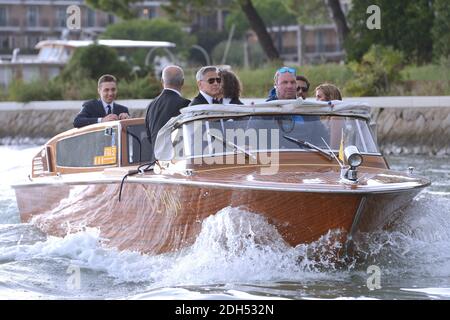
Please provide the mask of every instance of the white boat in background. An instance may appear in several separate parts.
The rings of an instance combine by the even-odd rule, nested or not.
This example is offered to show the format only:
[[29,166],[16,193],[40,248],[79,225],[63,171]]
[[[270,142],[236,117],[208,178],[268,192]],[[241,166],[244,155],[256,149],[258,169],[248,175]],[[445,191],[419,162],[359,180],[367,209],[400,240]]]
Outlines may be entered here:
[[134,48],[134,49],[145,48],[149,50],[145,60],[146,65],[150,63],[150,58],[155,49],[163,49],[171,61],[175,61],[175,56],[167,49],[176,47],[175,43],[162,41],[141,41],[113,39],[102,39],[98,40],[43,40],[36,44],[35,48],[40,50],[37,55],[19,55],[19,49],[14,50],[10,61],[0,60],[0,85],[6,89],[13,79],[21,79],[25,82],[29,82],[37,79],[50,79],[58,75],[70,59],[77,48],[91,45],[95,43],[101,45],[119,49],[123,49]]

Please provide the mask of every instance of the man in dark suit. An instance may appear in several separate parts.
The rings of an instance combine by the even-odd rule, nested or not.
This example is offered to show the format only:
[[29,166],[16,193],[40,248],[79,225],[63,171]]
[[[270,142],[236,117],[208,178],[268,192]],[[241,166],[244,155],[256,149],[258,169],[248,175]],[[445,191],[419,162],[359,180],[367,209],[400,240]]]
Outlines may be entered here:
[[117,81],[114,76],[106,74],[100,77],[98,81],[98,92],[101,99],[95,99],[85,102],[82,107],[82,110],[78,113],[73,122],[74,127],[79,128],[84,126],[101,122],[125,119],[129,118],[129,112],[127,107],[114,102],[117,96]]
[[220,93],[221,87],[220,88],[221,79],[219,76],[219,71],[217,67],[213,66],[205,66],[198,70],[196,76],[197,84],[199,89],[199,93],[192,101],[190,105],[209,104],[222,103],[219,99],[221,92]]
[[180,114],[180,109],[189,106],[190,100],[186,99],[181,96],[181,90],[184,83],[184,72],[180,67],[172,65],[164,68],[162,72],[162,78],[161,80],[164,88],[160,95],[151,102],[147,108],[145,121],[152,154],[152,160],[155,160],[154,153],[154,148],[157,135],[159,130],[172,118]]

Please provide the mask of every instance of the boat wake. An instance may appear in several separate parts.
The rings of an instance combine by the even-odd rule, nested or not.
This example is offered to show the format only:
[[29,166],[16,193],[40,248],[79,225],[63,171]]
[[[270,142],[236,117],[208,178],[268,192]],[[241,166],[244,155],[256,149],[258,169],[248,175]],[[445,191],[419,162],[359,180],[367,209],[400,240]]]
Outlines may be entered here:
[[[442,278],[450,278],[450,224],[448,216],[450,201],[427,194],[417,199],[389,225],[388,229],[369,234],[361,234],[356,246],[355,259],[344,260],[332,254],[343,245],[338,240],[341,234],[339,230],[331,231],[316,242],[295,247],[288,246],[274,227],[261,215],[239,208],[226,207],[203,221],[201,231],[193,245],[175,252],[157,255],[147,255],[130,251],[119,251],[105,246],[99,230],[90,228],[61,237],[47,237],[28,224],[3,225],[0,229],[0,277],[6,287],[0,290],[9,294],[14,290],[30,291],[29,297],[75,297],[79,296],[93,298],[104,296],[138,299],[157,299],[167,297],[185,299],[260,299],[267,291],[270,297],[280,290],[282,296],[292,297],[301,296],[303,291],[315,297],[332,283],[345,288],[346,284],[360,281],[363,289],[367,278],[366,268],[371,265],[381,266],[383,286],[400,286],[406,295],[421,294],[411,290],[425,281],[421,287],[442,287]],[[73,270],[79,270],[81,290],[75,291],[68,284]],[[113,294],[108,291],[112,285],[118,290]],[[9,265],[14,265],[13,270],[21,269],[19,273],[11,271]],[[309,287],[314,287],[316,291],[304,291]],[[244,298],[242,290],[250,294]],[[436,284],[429,282],[436,277]],[[338,296],[346,292],[334,292]],[[29,283],[24,288],[21,283]],[[366,293],[361,288],[361,296]]]
[[[327,251],[330,246],[335,246],[333,232],[331,232],[318,241],[308,245],[301,245],[293,248],[286,244],[273,225],[269,224],[265,217],[239,208],[226,207],[215,214],[204,220],[201,231],[194,245],[178,252],[172,268],[167,274],[169,282],[179,281],[181,278],[184,283],[196,283],[201,282],[214,283],[229,282],[282,281],[288,279],[303,279],[308,276],[317,277],[319,261],[321,267],[334,268],[335,261],[330,257],[323,256],[321,261],[317,260],[314,253]],[[171,279],[172,275],[177,278]]]
[[9,185],[13,183],[24,179],[24,168],[27,168],[25,172],[29,172],[30,163],[29,162],[29,158],[33,155],[38,152],[38,147],[21,146],[7,147],[2,145],[2,139],[0,139],[0,177],[1,175],[0,184],[0,224],[20,223],[17,205],[15,198],[14,191]]
[[335,260],[324,255],[319,262],[314,256],[315,253],[326,252],[332,243],[335,233],[331,232],[318,241],[308,245],[303,245],[293,248],[286,244],[273,226],[263,216],[237,208],[227,207],[204,220],[201,231],[195,243],[191,246],[175,252],[151,256],[129,251],[119,251],[103,246],[99,230],[92,228],[87,228],[83,231],[70,234],[62,238],[50,236],[45,240],[30,244],[20,244],[0,248],[0,261],[5,261],[61,258],[66,260],[66,267],[73,266],[105,273],[115,278],[115,283],[130,282],[138,283],[143,282],[153,287],[185,285],[194,285],[235,282],[239,283],[289,280],[310,278],[314,279],[321,278],[325,279],[330,276],[322,272],[324,267],[331,271],[335,266]]
[[384,273],[399,276],[414,275],[418,278],[433,274],[440,276],[450,277],[450,248],[448,244],[450,240],[450,203],[449,199],[437,197],[427,193],[423,193],[397,215],[395,219],[388,224],[385,230],[369,233],[359,234],[356,246],[356,257],[360,263],[356,266],[362,269],[369,265],[384,266]]

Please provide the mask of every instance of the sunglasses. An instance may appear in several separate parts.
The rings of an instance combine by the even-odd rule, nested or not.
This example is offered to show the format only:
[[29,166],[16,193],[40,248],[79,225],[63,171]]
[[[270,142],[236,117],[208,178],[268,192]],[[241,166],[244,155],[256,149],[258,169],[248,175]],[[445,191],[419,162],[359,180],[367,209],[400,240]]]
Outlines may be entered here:
[[308,90],[308,88],[306,87],[299,87],[301,86],[297,87],[297,92],[302,91],[303,92],[307,92]]
[[210,78],[206,80],[203,80],[207,82],[210,84],[214,84],[214,82],[217,82],[219,85],[221,82],[221,78]]
[[277,70],[279,71],[276,72],[280,73],[284,73],[288,72],[289,73],[296,74],[296,70],[293,68],[285,67],[283,67]]

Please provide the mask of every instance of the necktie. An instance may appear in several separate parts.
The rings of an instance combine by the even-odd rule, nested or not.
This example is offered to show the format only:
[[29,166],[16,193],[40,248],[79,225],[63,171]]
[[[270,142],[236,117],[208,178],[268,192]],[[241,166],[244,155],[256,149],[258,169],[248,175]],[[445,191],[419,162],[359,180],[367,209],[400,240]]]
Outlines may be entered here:
[[220,99],[215,99],[215,97],[212,101],[213,104],[220,104],[220,102],[221,104]]
[[111,114],[111,106],[109,105],[107,105],[107,113],[108,115]]

